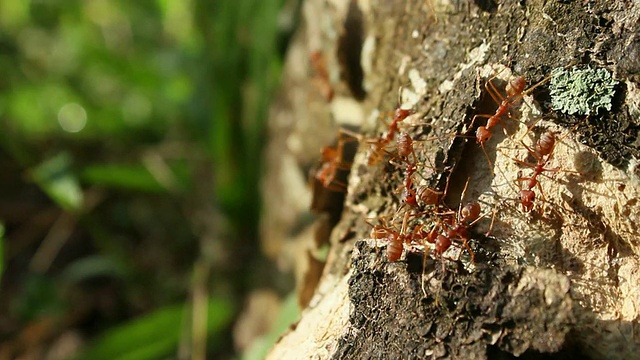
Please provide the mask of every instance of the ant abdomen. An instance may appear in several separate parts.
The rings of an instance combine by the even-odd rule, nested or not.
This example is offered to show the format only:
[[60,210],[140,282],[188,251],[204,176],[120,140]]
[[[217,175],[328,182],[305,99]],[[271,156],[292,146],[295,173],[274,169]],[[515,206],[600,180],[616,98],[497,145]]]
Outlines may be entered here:
[[464,206],[461,211],[461,217],[460,222],[470,222],[475,220],[480,216],[481,210],[480,205],[476,202],[471,202]]
[[535,151],[541,156],[545,156],[549,154],[553,151],[555,144],[556,140],[555,135],[552,131],[547,131],[542,134],[537,142],[535,147]]
[[435,253],[437,254],[441,254],[445,252],[451,245],[452,244],[451,239],[441,234],[436,238],[435,243]]
[[506,92],[508,97],[512,97],[516,96],[520,94],[524,91],[526,85],[526,81],[524,77],[525,76],[519,76],[515,77],[512,77],[509,81],[506,87]]
[[438,204],[441,193],[430,188],[426,186],[419,186],[417,190],[417,194],[418,198],[422,201],[424,205],[436,205]]
[[394,234],[390,234],[387,238],[389,242],[387,246],[387,256],[390,261],[395,261],[399,260],[402,254],[403,250],[403,244],[402,239]]
[[413,141],[410,136],[406,133],[402,132],[398,134],[398,138],[396,141],[396,147],[398,154],[402,157],[407,157],[414,152]]

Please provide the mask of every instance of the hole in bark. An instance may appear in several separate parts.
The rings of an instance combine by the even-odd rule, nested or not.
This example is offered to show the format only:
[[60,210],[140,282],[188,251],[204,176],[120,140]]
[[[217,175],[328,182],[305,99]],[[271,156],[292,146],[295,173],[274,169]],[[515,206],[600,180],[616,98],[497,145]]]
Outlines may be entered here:
[[363,77],[363,70],[361,66],[361,59],[362,45],[364,40],[362,12],[358,6],[356,1],[351,1],[345,22],[343,32],[338,42],[337,56],[341,67],[341,76],[346,82],[354,98],[361,100],[365,99],[366,93],[362,85]]

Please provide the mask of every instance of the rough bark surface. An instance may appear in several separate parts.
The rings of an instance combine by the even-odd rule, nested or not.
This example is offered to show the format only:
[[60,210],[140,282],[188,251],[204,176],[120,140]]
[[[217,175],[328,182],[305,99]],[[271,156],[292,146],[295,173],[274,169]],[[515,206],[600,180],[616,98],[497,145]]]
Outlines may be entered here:
[[[303,22],[287,59],[283,89],[272,110],[270,122],[271,139],[266,156],[269,166],[263,184],[265,211],[263,222],[264,251],[278,261],[282,269],[295,271],[302,305],[307,306],[300,319],[271,351],[270,359],[301,358],[431,358],[438,359],[553,358],[640,359],[640,279],[639,204],[640,114],[640,4],[636,1],[445,1],[386,1],[308,0],[303,5]],[[381,114],[395,110],[399,102],[417,112],[401,123],[401,129],[420,141],[415,143],[420,166],[415,182],[443,190],[450,177],[446,206],[456,210],[466,181],[470,179],[462,202],[478,201],[488,215],[471,229],[475,262],[461,249],[445,253],[452,260],[425,254],[423,246],[407,246],[400,261],[387,261],[385,241],[370,239],[371,226],[364,220],[392,222],[408,211],[401,200],[404,167],[384,162],[367,166],[368,140],[384,134],[388,126],[378,120]],[[524,75],[531,86],[574,60],[579,65],[608,69],[618,81],[612,109],[586,117],[569,116],[550,109],[548,83],[542,83],[511,110],[512,115],[485,145],[491,164],[475,141],[460,134],[474,134],[473,115],[494,113],[498,106],[484,87],[488,79],[502,92],[511,74]],[[338,126],[361,132],[363,139],[354,157],[346,194],[307,184],[322,147],[334,143]],[[542,178],[533,211],[524,213],[519,201],[518,178],[532,170],[514,160],[534,162],[523,143],[532,145],[549,128],[560,138],[549,166],[564,170]],[[328,242],[331,246],[324,266],[316,254]],[[326,64],[326,75],[318,65],[318,54]],[[485,235],[495,213],[495,221],[489,235]],[[309,206],[321,217],[310,216]],[[438,218],[425,215],[425,222]]]

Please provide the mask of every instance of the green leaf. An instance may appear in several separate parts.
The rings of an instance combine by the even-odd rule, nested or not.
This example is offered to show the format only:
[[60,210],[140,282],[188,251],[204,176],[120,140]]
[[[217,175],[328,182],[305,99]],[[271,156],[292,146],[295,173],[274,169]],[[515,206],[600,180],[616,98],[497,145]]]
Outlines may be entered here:
[[[191,316],[186,305],[180,304],[165,307],[152,313],[133,320],[126,324],[106,332],[78,357],[77,360],[89,359],[94,360],[154,360],[169,356],[176,348],[180,339],[185,323],[185,317]],[[233,313],[233,308],[231,302],[218,298],[212,298],[208,305],[208,315],[207,330],[209,335],[219,335],[230,321]]]
[[84,257],[69,265],[64,271],[61,276],[62,280],[68,283],[77,283],[89,279],[102,276],[103,277],[113,277],[120,278],[124,276],[126,272],[123,266],[119,264],[111,257],[107,257],[100,255]]
[[92,184],[137,191],[156,192],[162,192],[167,191],[143,165],[93,165],[84,169],[81,175],[83,180]]
[[52,158],[45,161],[30,171],[32,178],[40,187],[47,194],[61,207],[66,210],[72,211],[76,211],[81,208],[83,201],[83,193],[81,188],[77,179],[71,170],[71,156],[66,152],[62,152]]

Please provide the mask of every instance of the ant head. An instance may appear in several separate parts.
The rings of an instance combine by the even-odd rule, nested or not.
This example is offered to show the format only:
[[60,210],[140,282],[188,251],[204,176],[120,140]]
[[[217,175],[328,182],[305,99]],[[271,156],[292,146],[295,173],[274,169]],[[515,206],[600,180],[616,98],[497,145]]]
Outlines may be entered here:
[[331,161],[335,159],[337,155],[337,151],[334,147],[330,146],[326,146],[322,148],[321,153],[322,162],[327,162]]
[[381,225],[375,225],[371,230],[370,234],[370,238],[375,239],[380,239],[385,237],[387,232],[386,231]]
[[476,133],[476,140],[479,144],[483,144],[491,138],[491,131],[489,130],[484,126],[481,126],[477,128]]
[[524,211],[527,212],[531,211],[533,207],[533,203],[535,200],[535,192],[531,190],[523,189],[520,193],[520,199],[523,206]]
[[415,191],[405,189],[403,192],[403,199],[404,203],[413,207],[417,207],[417,200],[416,196]]
[[394,121],[396,122],[400,122],[404,120],[407,117],[414,113],[414,111],[410,109],[407,109],[397,108],[394,115]]

